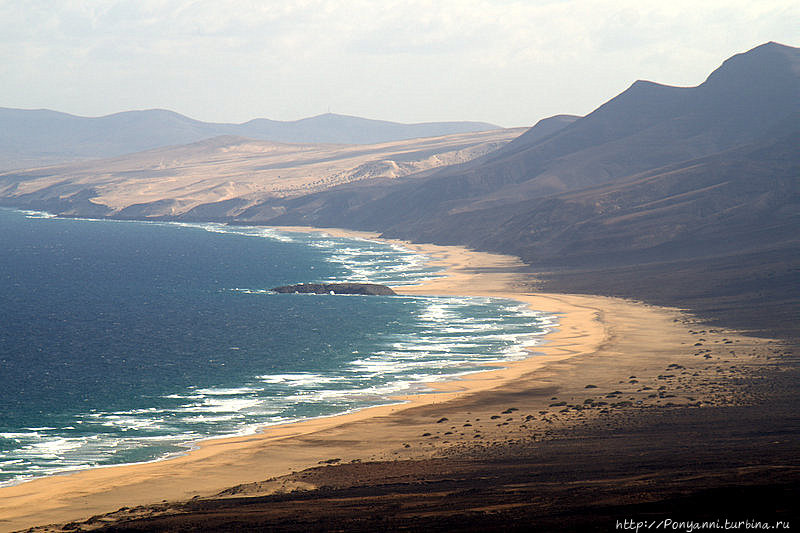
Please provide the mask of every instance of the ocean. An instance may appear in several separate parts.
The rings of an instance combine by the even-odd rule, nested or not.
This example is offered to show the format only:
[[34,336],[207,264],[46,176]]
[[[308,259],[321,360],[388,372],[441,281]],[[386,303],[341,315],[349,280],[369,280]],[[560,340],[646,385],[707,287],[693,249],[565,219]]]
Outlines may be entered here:
[[314,295],[272,293],[270,287],[301,282],[362,281],[396,286],[416,283],[442,274],[425,256],[394,244],[362,239],[333,237],[323,232],[299,233],[260,227],[57,218],[45,213],[0,208],[0,485],[92,467],[156,460],[187,451],[199,439],[253,433],[260,427],[347,412],[370,406],[397,402],[393,395],[428,392],[426,384],[485,369],[484,363],[521,359],[528,355],[523,346],[535,345],[555,323],[555,318],[512,300],[477,297]]

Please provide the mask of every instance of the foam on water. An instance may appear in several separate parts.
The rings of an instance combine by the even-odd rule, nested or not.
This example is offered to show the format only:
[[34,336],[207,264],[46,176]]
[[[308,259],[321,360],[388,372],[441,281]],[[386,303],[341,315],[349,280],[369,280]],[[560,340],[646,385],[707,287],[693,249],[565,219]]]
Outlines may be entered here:
[[[533,310],[517,301],[480,297],[440,297],[400,296],[383,298],[339,295],[276,295],[266,286],[226,287],[229,295],[266,302],[281,298],[289,309],[297,298],[316,298],[320,305],[346,301],[350,307],[369,302],[384,302],[397,314],[384,330],[371,331],[347,346],[347,350],[328,355],[337,362],[300,369],[295,367],[259,368],[256,360],[249,377],[237,383],[184,387],[140,399],[138,405],[129,409],[98,409],[78,414],[58,424],[32,425],[0,433],[0,484],[9,484],[40,476],[98,466],[153,460],[184,451],[197,439],[254,433],[256,428],[311,418],[341,414],[374,405],[396,403],[399,395],[430,392],[426,384],[453,378],[486,369],[485,364],[521,359],[530,355],[523,347],[536,345],[543,334],[556,325],[555,318]],[[197,229],[216,234],[229,234],[268,240],[282,245],[317,249],[334,274],[318,280],[298,279],[293,282],[318,281],[328,282],[363,281],[392,285],[415,284],[441,275],[439,269],[430,266],[425,256],[392,244],[368,240],[333,237],[322,232],[306,233],[285,232],[271,228],[239,227],[213,223],[132,223]],[[241,344],[236,339],[221,350],[237,354]],[[325,336],[324,330],[307,333]]]
[[[158,222],[154,224],[172,224],[184,227],[198,228],[209,232],[248,236],[268,239],[279,242],[300,244],[327,252],[325,261],[340,266],[344,271],[343,275],[316,280],[322,282],[334,282],[343,281],[368,282],[391,285],[406,285],[415,284],[441,276],[440,269],[427,265],[428,259],[423,254],[415,253],[401,246],[357,237],[333,237],[323,231],[318,232],[302,233],[262,227],[232,226],[216,223],[165,223]],[[257,292],[264,289],[237,289],[233,290]]]
[[264,383],[275,384],[281,384],[290,387],[317,386],[321,384],[340,382],[347,378],[340,376],[324,375],[305,372],[290,374],[278,374],[258,376],[256,377]]
[[29,210],[21,210],[20,212],[24,214],[28,218],[35,219],[39,218],[40,219],[55,218],[57,215],[41,211]]

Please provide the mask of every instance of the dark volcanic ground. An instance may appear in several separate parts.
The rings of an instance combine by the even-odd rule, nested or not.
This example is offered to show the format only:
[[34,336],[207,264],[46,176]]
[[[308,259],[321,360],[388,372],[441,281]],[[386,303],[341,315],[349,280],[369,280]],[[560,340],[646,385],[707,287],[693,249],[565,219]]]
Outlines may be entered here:
[[320,466],[274,480],[290,488],[308,482],[320,488],[268,496],[258,495],[259,484],[235,487],[215,498],[120,511],[79,524],[36,530],[167,531],[504,531],[618,531],[627,520],[655,523],[650,530],[674,530],[661,521],[735,521],[788,522],[794,531],[800,523],[800,510],[796,503],[800,494],[800,361],[782,346],[773,364],[739,383],[739,390],[753,400],[750,404],[697,409],[615,410],[611,416],[553,432],[549,440],[519,439],[506,442],[462,447],[448,457],[422,461],[390,461]]
[[625,519],[648,523],[638,531],[692,531],[691,524],[676,528],[660,521],[700,521],[731,520],[790,521],[790,531],[800,528],[800,372],[797,353],[800,330],[800,159],[798,49],[771,42],[728,60],[697,88],[681,88],[640,81],[590,114],[542,137],[533,129],[499,151],[466,165],[450,167],[419,179],[348,185],[281,203],[280,217],[271,203],[243,212],[235,222],[350,228],[383,232],[386,237],[464,246],[522,257],[545,291],[619,296],[688,310],[705,321],[784,341],[787,346],[757,375],[744,376],[734,387],[753,401],[701,408],[616,409],[607,417],[555,430],[544,440],[525,438],[463,447],[442,459],[328,465],[276,480],[291,489],[303,481],[322,488],[269,496],[257,495],[258,487],[242,487],[216,498],[122,511],[81,524],[67,524],[63,530],[152,531],[615,531],[637,529]]
[[596,294],[643,300],[649,303],[687,309],[712,325],[724,325],[755,336],[787,339],[796,343],[800,338],[800,248],[788,247],[768,251],[726,255],[708,259],[689,259],[610,267],[589,267],[554,270],[537,274],[543,279],[542,287],[549,292]]

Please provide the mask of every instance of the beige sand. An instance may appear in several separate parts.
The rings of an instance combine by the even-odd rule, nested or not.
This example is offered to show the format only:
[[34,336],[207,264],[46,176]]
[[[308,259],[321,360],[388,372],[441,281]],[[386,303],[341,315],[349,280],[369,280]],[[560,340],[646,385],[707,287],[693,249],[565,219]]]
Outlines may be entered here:
[[134,205],[160,202],[148,208],[146,216],[178,216],[201,204],[240,199],[229,215],[239,214],[247,207],[270,198],[286,198],[319,191],[351,182],[381,178],[397,178],[449,165],[466,162],[499,148],[521,134],[525,129],[517,128],[391,142],[369,145],[289,144],[230,137],[216,138],[188,145],[162,148],[113,158],[70,163],[42,169],[4,190],[0,186],[0,196],[9,198],[41,192],[43,199],[55,193],[63,198],[82,192],[91,192],[92,202],[118,211]]
[[[741,401],[723,382],[732,357],[740,365],[755,358],[753,347],[764,343],[730,333],[704,331],[701,343],[688,318],[677,311],[604,297],[532,293],[529,276],[510,272],[521,265],[515,258],[469,251],[460,247],[413,246],[449,267],[448,276],[417,287],[403,288],[402,292],[441,295],[451,294],[507,297],[525,301],[535,309],[559,314],[559,327],[548,335],[546,343],[532,348],[536,355],[523,361],[505,364],[501,369],[470,375],[465,379],[432,385],[439,392],[404,398],[405,404],[378,407],[340,416],[269,428],[258,435],[203,441],[193,452],[167,461],[90,470],[36,480],[0,490],[0,530],[9,531],[40,524],[61,523],[129,507],[211,496],[233,486],[258,482],[323,463],[432,457],[450,453],[477,442],[501,442],[527,435],[545,439],[551,427],[584,423],[628,402],[635,405],[686,404],[708,405]],[[619,391],[595,409],[564,408],[562,402],[575,405],[598,400]],[[535,413],[524,420],[503,408]],[[373,239],[374,234],[345,232],[350,235]],[[261,484],[262,491],[282,488]],[[751,356],[740,353],[746,345]]]

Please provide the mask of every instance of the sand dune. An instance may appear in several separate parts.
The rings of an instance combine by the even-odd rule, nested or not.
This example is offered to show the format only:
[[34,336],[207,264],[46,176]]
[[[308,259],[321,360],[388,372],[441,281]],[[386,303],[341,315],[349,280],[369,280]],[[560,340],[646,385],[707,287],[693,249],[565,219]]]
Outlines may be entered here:
[[[448,165],[467,162],[497,149],[522,133],[525,129],[504,129],[486,132],[469,133],[368,145],[306,144],[288,144],[226,136],[183,146],[164,148],[108,159],[81,162],[26,171],[0,174],[0,194],[7,203],[19,205],[33,203],[43,208],[54,202],[68,202],[77,197],[89,202],[104,215],[114,215],[131,206],[149,205],[146,216],[178,216],[199,205],[236,199],[238,212],[270,198],[287,198],[315,192],[351,182],[383,178],[395,179]],[[78,210],[69,214],[87,214]]]

